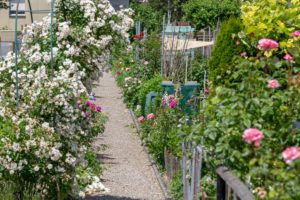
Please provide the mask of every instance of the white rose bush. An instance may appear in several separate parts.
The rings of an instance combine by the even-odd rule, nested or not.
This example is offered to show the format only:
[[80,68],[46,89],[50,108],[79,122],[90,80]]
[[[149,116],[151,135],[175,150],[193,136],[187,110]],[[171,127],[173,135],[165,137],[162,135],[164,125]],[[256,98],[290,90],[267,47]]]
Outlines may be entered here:
[[105,117],[103,115],[101,106],[95,104],[94,99],[89,99],[89,94],[92,90],[92,83],[97,80],[108,63],[111,49],[116,44],[127,39],[127,32],[134,22],[129,18],[133,11],[126,9],[116,12],[107,0],[65,0],[56,2],[56,11],[51,33],[50,17],[46,17],[40,22],[36,22],[24,29],[22,43],[18,58],[18,65],[16,66],[15,53],[10,53],[0,64],[0,181],[12,184],[16,199],[24,199],[25,195],[32,197],[37,194],[43,199],[66,199],[79,198],[91,193],[106,190],[97,177],[101,170],[92,146],[93,139],[104,130]]

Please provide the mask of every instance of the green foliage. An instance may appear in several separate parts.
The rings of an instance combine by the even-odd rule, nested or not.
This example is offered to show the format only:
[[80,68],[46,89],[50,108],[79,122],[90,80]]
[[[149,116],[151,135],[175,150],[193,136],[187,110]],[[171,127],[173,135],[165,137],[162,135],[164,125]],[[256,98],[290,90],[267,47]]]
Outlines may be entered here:
[[300,28],[300,0],[292,0],[289,7],[289,1],[281,0],[265,0],[263,1],[256,1],[252,3],[245,3],[242,7],[242,14],[243,23],[245,26],[245,30],[246,34],[251,34],[256,38],[270,38],[283,41],[289,38],[291,32]]
[[181,153],[181,140],[180,136],[177,131],[177,127],[179,119],[184,115],[176,108],[165,107],[160,109],[156,114],[155,120],[147,120],[141,124],[142,133],[142,137],[144,142],[149,149],[149,151],[160,166],[164,166],[164,149],[166,148],[175,156],[179,156]]
[[146,114],[144,112],[145,108],[146,96],[149,92],[159,92],[161,88],[161,84],[163,79],[160,75],[158,75],[153,78],[147,81],[142,84],[138,93],[138,100],[139,104],[141,107],[141,115],[142,115]]
[[213,50],[212,52],[212,56],[209,61],[208,65],[209,75],[209,79],[214,87],[230,82],[228,78],[234,70],[235,61],[235,57],[242,52],[244,47],[242,45],[238,46],[233,38],[233,34],[236,34],[241,31],[243,27],[240,20],[232,16],[228,21],[224,22],[222,25]]
[[183,188],[182,179],[182,175],[181,171],[178,171],[174,176],[171,182],[170,187],[170,191],[172,196],[174,200],[179,200],[183,199]]
[[[130,6],[134,11],[135,12],[134,16],[134,20],[136,21],[140,20],[141,24],[142,27],[147,29],[149,33],[154,32],[159,32],[161,31],[163,14],[162,10],[153,8],[150,4],[146,3],[147,4],[141,4],[137,2],[133,1],[134,2],[131,2]],[[132,33],[135,34],[135,29],[132,29]]]
[[188,20],[193,22],[197,29],[205,28],[209,26],[214,27],[216,26],[218,19],[223,20],[228,18],[229,16],[234,15],[236,16],[240,14],[240,10],[238,1],[226,0],[189,0],[183,7],[184,12],[185,14],[184,19]]
[[[289,166],[283,162],[281,155],[285,148],[292,146],[300,146],[300,140],[299,138],[300,130],[292,128],[292,123],[300,118],[300,108],[299,97],[300,85],[291,80],[291,74],[300,71],[299,67],[292,65],[287,61],[280,60],[281,52],[277,51],[270,58],[262,58],[258,61],[254,57],[240,61],[235,70],[230,76],[231,83],[216,88],[216,96],[212,96],[207,104],[206,114],[209,118],[208,124],[200,124],[198,128],[200,139],[212,156],[209,161],[211,166],[215,166],[222,163],[237,171],[235,172],[246,181],[254,189],[261,187],[267,191],[267,199],[297,199],[300,197],[299,176],[299,159]],[[253,127],[257,128],[263,132],[264,137],[259,148],[253,146],[246,143],[242,137],[244,130]],[[277,79],[280,84],[280,88],[276,89],[267,88],[268,80]],[[299,41],[297,41],[293,48],[295,52],[299,52]]]

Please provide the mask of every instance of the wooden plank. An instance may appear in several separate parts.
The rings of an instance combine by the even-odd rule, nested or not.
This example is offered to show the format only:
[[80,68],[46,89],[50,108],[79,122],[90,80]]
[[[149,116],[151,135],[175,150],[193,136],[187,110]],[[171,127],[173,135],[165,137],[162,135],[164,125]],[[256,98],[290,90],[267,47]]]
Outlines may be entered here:
[[234,192],[241,200],[253,200],[255,199],[254,196],[247,186],[238,178],[226,167],[225,166],[221,166],[216,169],[216,170],[218,177],[222,178],[226,183]]

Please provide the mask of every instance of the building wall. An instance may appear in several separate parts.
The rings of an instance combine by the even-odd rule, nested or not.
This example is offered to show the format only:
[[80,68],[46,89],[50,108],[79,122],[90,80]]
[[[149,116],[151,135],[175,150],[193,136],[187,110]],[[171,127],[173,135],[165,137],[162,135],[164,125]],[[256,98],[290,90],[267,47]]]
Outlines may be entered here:
[[[10,35],[10,33],[14,34],[13,33],[15,29],[15,17],[10,17],[9,13],[9,9],[0,9],[0,35],[2,41],[6,41],[11,39]],[[44,12],[40,13],[36,12],[39,10],[50,10],[51,6],[51,5],[47,3],[47,0],[30,0],[32,9],[33,11],[33,21],[39,21],[44,17],[48,15],[48,12]],[[27,25],[31,24],[31,17],[30,12],[25,12],[25,16],[19,17],[18,18],[18,30],[20,30]],[[28,0],[25,0],[25,10],[27,11],[31,10],[29,8]],[[5,29],[7,31],[1,31],[1,30]]]

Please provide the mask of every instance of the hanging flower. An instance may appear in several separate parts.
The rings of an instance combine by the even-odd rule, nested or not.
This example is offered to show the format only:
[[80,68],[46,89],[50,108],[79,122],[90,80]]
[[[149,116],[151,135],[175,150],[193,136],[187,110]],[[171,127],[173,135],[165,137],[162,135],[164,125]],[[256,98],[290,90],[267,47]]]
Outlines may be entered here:
[[248,128],[250,129],[246,129],[243,134],[243,138],[245,142],[250,143],[248,144],[254,143],[255,147],[259,147],[260,145],[260,143],[264,136],[262,132],[259,130],[255,128]]
[[282,156],[287,164],[291,164],[293,161],[299,158],[300,158],[300,147],[289,147],[287,148],[283,151]]

